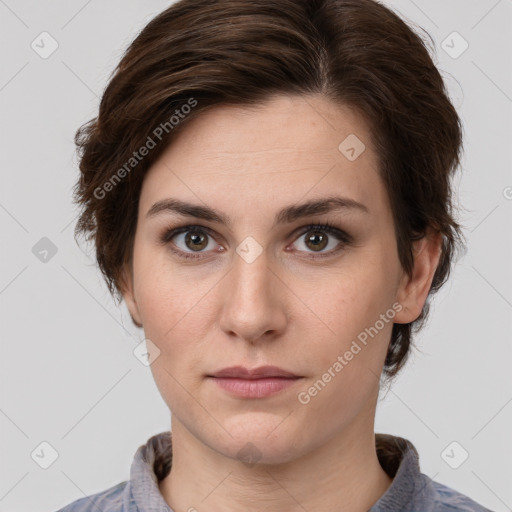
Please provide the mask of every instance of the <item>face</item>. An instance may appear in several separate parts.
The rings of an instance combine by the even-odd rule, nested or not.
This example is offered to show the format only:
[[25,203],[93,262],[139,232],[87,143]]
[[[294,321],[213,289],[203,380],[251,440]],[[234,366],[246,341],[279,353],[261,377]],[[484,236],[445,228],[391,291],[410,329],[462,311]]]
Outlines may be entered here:
[[[161,351],[151,367],[159,391],[172,412],[172,423],[180,422],[199,442],[233,459],[249,441],[257,447],[264,462],[286,462],[310,452],[335,436],[356,432],[373,421],[379,382],[394,322],[410,322],[419,314],[431,279],[432,265],[423,267],[411,278],[404,275],[400,266],[388,196],[378,173],[378,161],[372,146],[368,127],[355,112],[319,96],[300,97],[277,96],[255,109],[220,106],[194,119],[178,136],[148,172],[141,191],[132,265],[124,296],[132,317],[144,327],[145,335]],[[264,396],[238,395],[220,385],[222,380],[209,377],[226,367],[241,366],[251,369],[268,365],[276,366],[300,378],[287,380],[275,379],[250,389]],[[265,396],[266,391],[285,382],[285,388]]]

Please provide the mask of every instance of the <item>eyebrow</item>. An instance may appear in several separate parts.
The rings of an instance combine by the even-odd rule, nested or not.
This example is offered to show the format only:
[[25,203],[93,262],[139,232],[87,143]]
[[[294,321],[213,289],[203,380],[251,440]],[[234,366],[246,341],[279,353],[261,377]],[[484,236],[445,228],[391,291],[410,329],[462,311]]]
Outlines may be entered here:
[[[350,198],[338,197],[328,197],[317,200],[313,200],[302,204],[288,206],[279,211],[275,216],[273,226],[286,223],[291,223],[305,217],[324,214],[332,212],[349,211],[358,211],[366,214],[370,213],[368,208],[364,205]],[[194,204],[171,198],[155,202],[146,214],[146,218],[153,217],[164,212],[170,212],[185,216],[195,217],[204,220],[223,224],[230,228],[231,224],[230,219],[224,214],[209,207]]]

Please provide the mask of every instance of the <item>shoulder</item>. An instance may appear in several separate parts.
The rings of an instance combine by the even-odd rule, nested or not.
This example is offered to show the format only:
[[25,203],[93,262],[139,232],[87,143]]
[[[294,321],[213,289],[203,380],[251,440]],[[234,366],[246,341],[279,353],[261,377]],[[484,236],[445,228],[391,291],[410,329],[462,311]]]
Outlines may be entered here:
[[81,498],[73,502],[58,510],[57,512],[96,512],[100,510],[103,512],[128,512],[131,510],[126,507],[127,500],[125,491],[129,481],[125,481],[98,493]]
[[432,482],[435,490],[435,512],[493,512],[479,504],[467,496],[459,492],[454,489],[435,481]]

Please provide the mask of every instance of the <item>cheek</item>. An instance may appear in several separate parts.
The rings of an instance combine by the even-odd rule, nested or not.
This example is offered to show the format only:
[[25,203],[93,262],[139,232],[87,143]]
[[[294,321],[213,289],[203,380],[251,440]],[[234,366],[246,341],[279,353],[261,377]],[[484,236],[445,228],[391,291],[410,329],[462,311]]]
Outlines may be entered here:
[[312,305],[315,311],[322,311],[328,323],[337,334],[342,335],[345,339],[349,336],[356,336],[359,332],[373,323],[392,306],[395,298],[396,280],[396,265],[380,251],[370,249],[361,251],[352,259],[340,270],[331,273],[321,288],[323,292],[313,295]]
[[214,319],[211,302],[215,292],[215,285],[218,280],[218,275],[212,271],[202,277],[195,276],[193,267],[181,267],[171,262],[170,256],[163,251],[145,248],[140,250],[134,262],[136,299],[144,328],[145,336],[158,346],[161,355],[151,367],[156,380],[164,382],[170,386],[175,385],[172,376],[184,384],[195,385],[193,378],[194,369],[204,368],[205,344],[211,331],[211,323]]
[[187,276],[175,265],[171,266],[169,256],[162,249],[142,248],[134,257],[135,291],[138,308],[147,334],[151,334],[161,339],[174,336],[174,333],[180,329],[180,325],[190,312],[196,308],[201,309],[200,298],[206,294],[208,290],[206,281],[199,279],[190,280],[190,268]]
[[392,287],[386,274],[380,271],[378,265],[372,269],[363,262],[350,267],[350,272],[338,273],[324,290],[322,302],[317,299],[314,307],[316,311],[323,311],[322,319],[332,330],[327,337],[318,337],[317,347],[309,347],[310,361],[317,373],[302,390],[300,407],[304,407],[304,413],[319,418],[325,415],[328,409],[334,425],[340,425],[355,417],[365,406],[370,413],[378,393],[379,379],[387,352],[392,329],[394,316]]
[[328,386],[332,390],[337,390],[331,397],[328,391],[324,396],[341,403],[352,402],[356,397],[353,393],[369,393],[378,382],[390,340],[395,312],[393,305],[395,301],[395,283],[397,266],[392,257],[373,247],[357,253],[357,257],[349,262],[348,258],[342,271],[333,272],[328,280],[321,287],[323,293],[317,294],[311,305],[311,309],[319,313],[324,323],[330,327],[328,338],[319,340],[318,350],[314,355],[320,375],[330,369],[335,378],[328,374],[324,378],[330,380]]

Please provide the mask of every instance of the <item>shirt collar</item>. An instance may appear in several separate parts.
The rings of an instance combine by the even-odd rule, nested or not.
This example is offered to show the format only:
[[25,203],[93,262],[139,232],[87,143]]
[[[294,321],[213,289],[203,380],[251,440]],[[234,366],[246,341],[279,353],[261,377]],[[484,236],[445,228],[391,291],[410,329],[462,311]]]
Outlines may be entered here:
[[129,500],[135,507],[127,508],[127,512],[141,512],[145,511],[158,512],[173,512],[162,497],[158,486],[158,482],[163,479],[170,470],[172,462],[172,451],[171,432],[167,431],[153,436],[143,445],[139,447],[134,457],[131,467],[129,485],[126,490],[130,495]]
[[422,510],[422,512],[429,512],[434,500],[435,489],[431,479],[420,472],[418,453],[413,444],[407,439],[386,434],[375,434],[377,456],[382,467],[393,480],[390,486],[369,512],[398,512],[408,510]]

